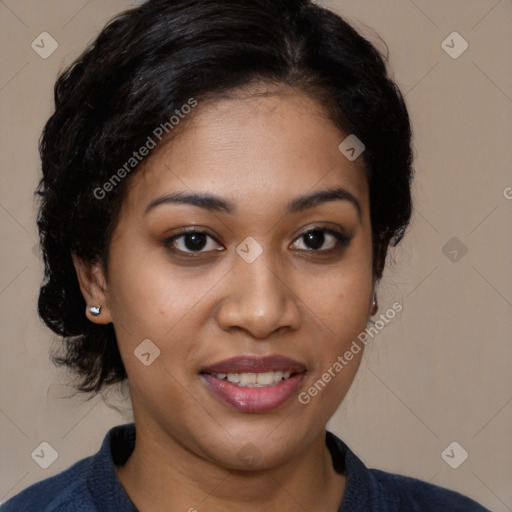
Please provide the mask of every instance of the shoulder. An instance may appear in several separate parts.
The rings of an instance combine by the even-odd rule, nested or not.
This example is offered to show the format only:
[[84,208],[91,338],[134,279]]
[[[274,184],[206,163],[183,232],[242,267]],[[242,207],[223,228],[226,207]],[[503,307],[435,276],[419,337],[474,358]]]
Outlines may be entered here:
[[13,497],[0,507],[0,512],[73,512],[134,511],[135,507],[126,493],[116,474],[114,464],[119,463],[124,463],[133,449],[135,441],[135,428],[134,423],[113,427],[106,435],[98,452],[77,462],[65,470],[53,476],[32,485]]
[[91,512],[96,510],[90,498],[86,483],[93,457],[88,457],[77,462],[67,469],[53,476],[36,483],[30,486],[13,497],[0,507],[1,512]]
[[327,432],[327,442],[332,454],[335,465],[346,474],[346,486],[342,506],[339,512],[367,512],[371,511],[388,512],[490,512],[486,508],[469,498],[459,493],[415,478],[387,472],[377,469],[369,469],[364,464],[348,447],[345,443],[331,432]]
[[455,491],[451,490],[414,478],[382,471],[372,468],[369,472],[371,478],[379,489],[382,499],[391,506],[390,510],[428,511],[433,512],[441,511],[460,512],[490,512],[486,508],[469,498]]

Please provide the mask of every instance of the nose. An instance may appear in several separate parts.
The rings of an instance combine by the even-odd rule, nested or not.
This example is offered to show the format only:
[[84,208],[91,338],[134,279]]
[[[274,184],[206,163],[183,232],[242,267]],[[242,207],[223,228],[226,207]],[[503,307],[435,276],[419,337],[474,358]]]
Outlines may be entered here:
[[240,258],[234,265],[228,277],[228,284],[229,290],[217,311],[217,322],[222,329],[228,331],[242,330],[248,333],[254,338],[265,339],[280,330],[297,330],[301,324],[301,315],[298,298],[292,289],[291,283],[284,278],[279,276],[276,269],[271,269],[268,260],[263,255],[251,263],[247,263]]

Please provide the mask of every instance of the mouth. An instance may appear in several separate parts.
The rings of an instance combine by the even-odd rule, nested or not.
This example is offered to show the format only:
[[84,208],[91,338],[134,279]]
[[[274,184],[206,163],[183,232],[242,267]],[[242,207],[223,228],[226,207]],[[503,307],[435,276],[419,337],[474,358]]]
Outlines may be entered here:
[[250,372],[234,373],[218,373],[213,375],[216,379],[227,381],[240,387],[252,388],[257,387],[267,387],[275,385],[290,378],[293,373],[290,371],[266,371],[268,372],[254,373]]
[[270,411],[282,405],[289,400],[296,391],[304,377],[306,368],[303,364],[281,355],[265,356],[267,357],[243,356],[233,358],[216,363],[203,369],[200,374],[210,390],[216,398],[239,411],[252,413]]

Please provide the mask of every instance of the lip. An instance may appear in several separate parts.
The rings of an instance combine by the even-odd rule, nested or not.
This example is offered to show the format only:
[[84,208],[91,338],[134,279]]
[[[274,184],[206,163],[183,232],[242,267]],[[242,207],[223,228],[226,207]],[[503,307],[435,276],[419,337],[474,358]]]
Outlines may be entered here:
[[275,409],[287,402],[296,391],[304,377],[304,373],[298,373],[291,376],[286,380],[274,385],[266,387],[254,387],[252,388],[240,387],[228,381],[221,380],[210,374],[202,374],[201,376],[215,396],[227,404],[241,412],[250,413],[261,413]]
[[200,373],[212,374],[225,373],[258,373],[272,371],[289,371],[292,373],[304,373],[306,368],[303,364],[287,357],[282,355],[256,356],[245,355],[238,356],[215,363],[202,369]]
[[[204,368],[200,373],[209,390],[219,399],[226,404],[241,412],[248,413],[260,413],[274,410],[288,401],[296,392],[305,376],[306,366],[283,355],[275,355],[260,357],[244,355],[227,359]],[[288,379],[267,387],[242,387],[225,380],[218,379],[214,374],[223,373],[260,373],[270,371],[288,371],[292,373]]]

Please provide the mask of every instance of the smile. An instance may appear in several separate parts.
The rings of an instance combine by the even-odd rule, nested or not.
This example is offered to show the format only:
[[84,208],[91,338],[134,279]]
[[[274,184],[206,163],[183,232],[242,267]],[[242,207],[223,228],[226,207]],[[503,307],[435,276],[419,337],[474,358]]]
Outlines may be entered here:
[[214,375],[217,379],[228,381],[240,387],[245,387],[249,388],[258,387],[267,387],[275,385],[287,379],[291,376],[291,371],[267,371],[269,372],[255,373],[219,373]]
[[232,408],[245,413],[259,413],[276,409],[288,401],[296,392],[305,375],[306,367],[300,363],[283,356],[276,355],[263,357],[249,356],[241,356],[229,359],[204,368],[199,374],[214,397]]

